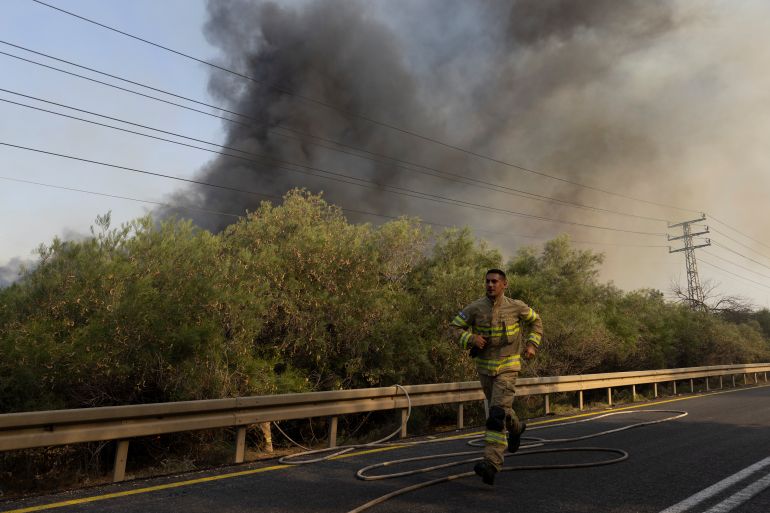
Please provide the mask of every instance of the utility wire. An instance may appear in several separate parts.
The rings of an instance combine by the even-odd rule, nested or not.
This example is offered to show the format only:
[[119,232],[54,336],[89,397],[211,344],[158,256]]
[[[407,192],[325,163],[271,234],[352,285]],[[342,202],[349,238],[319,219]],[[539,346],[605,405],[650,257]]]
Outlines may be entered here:
[[[350,175],[344,174],[280,159],[267,155],[251,152],[230,146],[224,145],[145,125],[132,122],[119,118],[113,117],[28,95],[1,88],[0,91],[35,100],[41,102],[138,127],[189,140],[206,144],[283,164],[300,167],[310,170],[344,178],[372,184],[376,186],[367,188],[378,190],[382,188],[388,188],[403,192],[409,197],[418,197],[427,196],[450,201],[460,201],[414,190],[381,183]],[[139,132],[70,115],[0,98],[1,101],[15,105],[104,127],[166,142],[211,152],[230,157],[255,162],[253,159],[244,159],[240,156],[213,150]],[[340,182],[355,185],[362,185],[348,181],[325,177]],[[481,206],[486,210],[489,206]],[[297,172],[294,168],[288,170]],[[310,172],[311,176],[318,176]],[[421,196],[412,196],[416,194]]]
[[[130,89],[126,88],[67,70],[29,59],[6,52],[0,51],[0,55],[10,57],[28,63],[99,84],[136,95],[202,114],[220,119],[243,126],[252,126],[252,125],[223,116],[178,103]],[[24,47],[0,40],[0,43],[15,47],[31,53],[33,53],[80,68],[133,84],[139,85],[144,88],[156,90],[165,94],[171,95],[183,98],[187,101],[198,103],[215,109],[224,110],[224,109],[192,99],[161,90],[156,89],[144,84],[140,84],[136,82],[77,64],[57,58],[53,56]]]
[[[219,185],[201,181],[183,178],[160,173],[147,171],[129,167],[88,159],[41,150],[8,143],[0,141],[0,145],[39,153],[84,162],[118,169],[133,172],[181,181],[215,188],[228,190],[241,193],[266,197],[280,200],[280,197],[263,193]],[[399,217],[387,215],[366,211],[341,207],[343,211],[392,219],[398,219]],[[519,236],[527,238],[538,238],[533,236],[521,235],[513,234],[509,232],[493,232],[486,230],[475,230],[509,236]],[[653,248],[666,247],[668,246],[650,245],[628,245],[628,247],[646,247]],[[438,223],[427,222],[422,223],[451,228],[455,226]],[[596,242],[576,241],[585,244],[606,244]]]
[[43,150],[9,143],[0,141],[0,145],[8,147],[72,160],[94,164],[113,168],[136,173],[170,179],[199,185],[257,196],[265,196],[264,194],[256,191],[252,191],[191,179],[179,177],[162,173],[148,171],[130,167],[107,163],[95,160],[58,153]]
[[719,223],[752,241],[758,243],[766,248],[770,249],[770,245],[766,244],[742,232],[736,228],[722,221],[709,213],[708,217]]
[[327,102],[293,92],[287,89],[269,85],[263,81],[236,71],[215,64],[205,60],[151,41],[77,14],[60,8],[39,0],[31,0],[41,5],[144,43],[225,72],[264,86],[287,95],[333,110],[349,117],[353,117],[408,135],[485,160],[547,178],[591,190],[639,202],[680,211],[695,212],[699,211],[637,198],[597,187],[584,184],[529,168],[486,155],[431,137],[378,120],[363,114],[356,113]]
[[[173,209],[179,209],[204,212],[226,216],[241,219],[242,215],[235,214],[214,210],[196,207],[176,205],[150,200],[141,199],[75,188],[3,176],[0,176],[0,179],[51,188],[84,193],[106,197],[121,199],[167,207]],[[358,210],[339,207],[343,211],[392,219],[399,219],[399,217]],[[256,192],[252,194],[257,194],[266,198],[278,200],[284,199],[279,196]],[[428,222],[417,220],[422,224],[427,224],[451,228],[454,226]],[[510,234],[499,233],[502,235],[508,235]],[[169,176],[166,178],[176,178]],[[248,191],[238,191],[248,193]],[[649,247],[647,246],[638,246],[641,247]]]
[[[224,146],[214,143],[188,137],[178,134],[172,134],[178,137],[190,139],[255,156],[262,159],[300,167],[304,167],[324,175],[319,175],[315,173],[291,168],[284,165],[277,165],[273,167],[293,172],[298,173],[374,190],[380,190],[380,188],[392,188],[398,190],[386,190],[386,192],[419,199],[427,199],[457,206],[456,200],[449,199],[445,201],[428,198],[420,192],[402,188],[378,183],[352,176],[285,161]],[[63,117],[140,136],[204,151],[252,163],[265,165],[265,163],[255,159],[172,140],[123,128],[33,106],[1,98],[0,101],[19,106]],[[478,209],[486,211],[495,209],[484,205],[478,205]],[[145,129],[157,130],[150,127],[139,125]],[[128,124],[137,125],[127,121],[120,121]],[[335,178],[335,176],[351,179]],[[399,190],[410,192],[397,192]],[[368,182],[375,186],[367,185]],[[90,113],[99,116],[100,114]]]
[[755,274],[764,278],[770,280],[770,276],[763,274],[741,265],[718,255],[709,251],[703,250],[703,254],[704,253],[710,256],[718,259],[742,269]]
[[[177,209],[195,211],[225,216],[240,219],[241,215],[197,207],[176,205],[161,202],[130,197],[46,183],[9,177],[0,175],[0,179],[8,181],[34,185],[44,187],[112,198],[120,199],[166,207],[172,209]],[[664,248],[668,246],[656,245],[626,244],[591,241],[571,240],[572,243],[590,245],[604,245],[635,248]],[[517,238],[525,238],[548,241],[549,237],[527,235],[508,232],[501,232],[478,229],[474,227],[469,227],[475,232],[487,233]],[[339,207],[342,211],[396,220],[404,216],[396,216]],[[419,224],[445,228],[456,228],[458,226],[416,219]],[[283,200],[280,196],[259,193],[264,197],[272,199]]]
[[[1,145],[45,154],[128,171],[181,181],[193,183],[200,185],[222,189],[279,200],[284,199],[279,196],[259,192],[240,189],[194,180],[153,172],[82,158],[71,156],[0,142]],[[97,192],[13,178],[7,177],[0,177],[5,180],[13,181],[97,195],[153,204],[175,208],[180,208],[217,214],[240,218],[240,215],[195,207],[183,207],[159,202]],[[400,217],[341,207],[343,211],[380,217],[392,219],[396,219]],[[452,227],[449,225],[440,225],[436,226]]]
[[765,268],[770,269],[770,266],[764,264],[758,261],[744,255],[716,241],[711,242],[716,246],[752,262]]
[[[144,125],[55,102],[5,89],[0,87],[0,92],[4,92],[65,108],[138,127],[210,145],[283,164],[295,166],[331,175],[373,184],[379,188],[388,188],[405,193],[410,197],[414,194],[455,202],[469,203],[463,201],[401,187],[381,183],[357,177],[280,159],[262,154],[250,152],[233,147],[187,136],[181,134]],[[241,158],[240,156],[234,155],[154,136],[106,124],[37,107],[0,98],[1,101],[19,106],[92,124],[176,144],[235,158]],[[492,208],[485,205],[471,204],[486,210]],[[351,182],[326,177],[326,178],[351,184]]]
[[741,246],[761,256],[770,260],[770,257],[760,252],[730,236],[718,230],[712,226],[709,226],[709,228],[712,232],[716,233]]
[[[161,173],[148,171],[130,167],[62,154],[23,146],[8,143],[0,141],[0,145],[13,148],[79,161],[136,173],[148,175],[180,181],[229,191],[281,200],[281,197],[264,193],[231,187],[198,180],[189,179]],[[344,211],[394,219],[398,217],[384,215],[371,212],[340,207]]]
[[[173,133],[113,118],[108,118],[125,123],[165,133],[242,153],[278,163],[274,167],[298,173],[348,184],[370,189],[379,190],[403,196],[426,200],[478,210],[501,213],[513,216],[597,229],[652,236],[661,236],[665,233],[644,232],[563,220],[495,207],[419,191],[413,189],[380,183],[357,177],[263,155]],[[0,101],[92,124],[167,142],[197,149],[255,163],[265,164],[251,158],[171,140],[139,132],[36,107],[0,98]],[[11,145],[16,147],[34,151],[49,152],[19,146]],[[288,167],[286,165],[295,166],[309,171],[304,171]],[[88,112],[94,115],[106,117],[96,113]],[[58,156],[69,156],[51,153]]]
[[[617,210],[604,208],[538,194],[474,178],[472,180],[462,175],[385,155],[342,143],[338,141],[318,136],[277,123],[276,127],[296,134],[339,146],[334,147],[278,132],[273,128],[265,129],[275,135],[363,159],[379,163],[395,164],[397,168],[475,187],[538,201],[552,202],[568,206],[658,222],[669,222],[666,219],[629,213]],[[0,54],[106,86],[198,113],[217,118],[240,126],[253,127],[253,123],[246,123],[224,116],[205,111],[105,82],[8,53],[0,51]],[[259,123],[258,119],[254,117],[144,84],[65,60],[15,44],[0,39],[0,43],[13,47],[119,80],[237,116]],[[369,157],[339,148],[345,148],[373,156]],[[381,159],[387,159],[385,163]]]
[[83,193],[105,197],[114,198],[166,207],[174,209],[179,209],[203,212],[236,218],[241,218],[242,216],[235,214],[208,209],[194,207],[175,205],[156,201],[140,199],[131,197],[105,193],[70,187],[14,178],[4,176],[0,176],[2,180],[28,184],[45,187]]
[[709,262],[704,259],[700,258],[699,261],[705,264],[728,274],[733,276],[755,284],[760,286],[764,288],[770,289],[770,287],[749,278],[739,275]]

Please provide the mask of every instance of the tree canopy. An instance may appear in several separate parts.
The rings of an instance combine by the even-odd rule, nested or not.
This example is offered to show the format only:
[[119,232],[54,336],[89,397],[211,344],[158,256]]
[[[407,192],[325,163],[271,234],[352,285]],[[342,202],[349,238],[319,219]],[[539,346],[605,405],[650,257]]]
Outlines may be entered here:
[[433,233],[416,219],[402,218],[378,226],[348,223],[340,209],[303,190],[289,192],[280,206],[267,203],[216,235],[178,219],[155,223],[149,216],[112,229],[108,215],[97,218],[91,237],[80,241],[55,241],[39,248],[39,264],[0,292],[0,412],[155,402],[314,390],[440,382],[476,379],[470,360],[447,335],[447,322],[465,305],[483,294],[484,270],[503,266],[509,277],[509,295],[523,299],[542,315],[546,330],[541,355],[524,372],[535,376],[760,361],[770,357],[770,313],[766,310],[731,316],[698,312],[668,301],[656,290],[623,291],[598,279],[603,255],[573,248],[565,235],[547,242],[541,249],[523,248],[508,261],[465,228]]

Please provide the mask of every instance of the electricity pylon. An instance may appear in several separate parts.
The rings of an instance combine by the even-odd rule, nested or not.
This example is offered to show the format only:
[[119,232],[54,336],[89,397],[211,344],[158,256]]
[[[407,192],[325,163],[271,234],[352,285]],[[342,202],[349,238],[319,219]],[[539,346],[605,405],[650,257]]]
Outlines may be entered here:
[[693,309],[706,309],[704,293],[701,287],[698,275],[697,264],[694,252],[695,249],[706,247],[711,245],[710,239],[706,239],[706,244],[693,245],[693,237],[710,233],[707,225],[704,231],[692,233],[690,224],[704,222],[706,219],[705,214],[701,214],[701,218],[674,224],[669,224],[668,228],[682,227],[683,235],[674,237],[668,234],[668,240],[670,241],[682,239],[685,247],[673,250],[669,247],[669,253],[681,252],[685,253],[688,287],[688,294],[687,301]]

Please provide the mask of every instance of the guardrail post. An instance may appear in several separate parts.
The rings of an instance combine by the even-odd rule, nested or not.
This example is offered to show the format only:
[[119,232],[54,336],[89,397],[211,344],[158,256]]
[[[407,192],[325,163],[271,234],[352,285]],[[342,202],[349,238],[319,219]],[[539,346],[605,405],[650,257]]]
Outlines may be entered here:
[[673,386],[673,395],[677,395],[676,382],[677,381],[674,381],[672,382]]
[[767,376],[767,372],[764,372],[764,377],[766,384],[768,381]]
[[694,379],[690,379],[691,391],[691,393],[694,393]]
[[705,379],[705,387],[706,391],[708,391],[710,390],[709,385],[709,379],[707,376]]
[[718,377],[720,378],[720,389],[723,389],[723,378],[722,376]]
[[545,415],[549,415],[551,413],[550,404],[550,394],[545,394],[544,399]]
[[113,474],[113,482],[122,482],[125,478],[125,472],[127,459],[127,455],[129,444],[129,440],[119,440],[117,443]]
[[658,396],[658,392],[657,383],[654,383],[654,398],[657,398]]
[[635,402],[636,400],[636,389],[635,385],[632,385],[632,402]]
[[746,373],[743,374],[744,380],[744,385],[747,385],[748,383],[748,374]]
[[247,432],[246,426],[240,426],[237,428],[236,439],[236,449],[235,453],[234,464],[243,463],[245,458],[245,452],[246,430]]
[[260,422],[259,426],[263,434],[265,441],[265,451],[269,453],[273,452],[272,436],[271,429],[271,422]]
[[407,437],[407,409],[401,409],[401,428],[400,437],[403,438]]
[[730,376],[732,377],[732,385],[734,389],[736,387],[735,376],[735,375]]
[[608,406],[612,406],[612,388],[610,387],[607,388],[608,398]]
[[579,393],[579,410],[581,410],[581,412],[584,408],[584,395],[582,390],[580,390]]
[[464,427],[464,406],[463,402],[458,404],[457,417],[457,429],[463,429]]
[[331,416],[328,421],[328,447],[332,448],[337,446],[337,440],[338,416]]
[[754,384],[758,384],[758,374],[756,373],[754,373]]

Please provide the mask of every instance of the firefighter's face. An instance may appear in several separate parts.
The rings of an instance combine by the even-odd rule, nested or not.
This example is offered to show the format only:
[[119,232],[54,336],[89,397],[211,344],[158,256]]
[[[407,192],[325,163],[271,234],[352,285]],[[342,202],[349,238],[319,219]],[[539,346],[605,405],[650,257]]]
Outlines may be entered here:
[[488,297],[492,298],[496,298],[500,296],[504,291],[507,285],[507,280],[500,275],[496,273],[490,273],[486,275],[485,283],[486,287],[486,293]]

